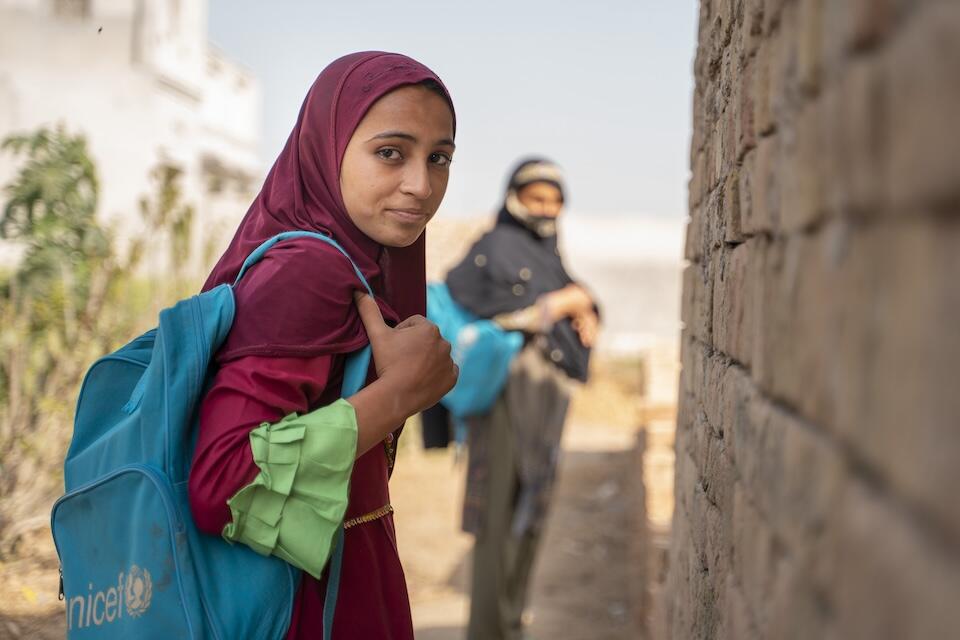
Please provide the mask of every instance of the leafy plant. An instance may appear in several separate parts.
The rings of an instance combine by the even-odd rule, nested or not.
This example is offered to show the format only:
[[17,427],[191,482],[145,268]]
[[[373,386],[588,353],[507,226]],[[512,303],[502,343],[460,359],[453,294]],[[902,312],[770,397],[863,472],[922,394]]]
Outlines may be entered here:
[[[62,489],[61,465],[71,433],[73,403],[85,369],[96,359],[152,324],[159,307],[181,295],[192,286],[183,271],[189,257],[194,210],[183,202],[180,169],[163,163],[151,172],[156,194],[141,200],[140,211],[147,232],[133,238],[121,256],[115,232],[96,218],[100,182],[84,138],[59,128],[8,137],[0,148],[24,158],[22,166],[5,189],[6,200],[0,218],[0,237],[20,244],[24,255],[14,270],[0,275],[0,558],[10,553],[23,532],[46,522],[50,502]],[[160,247],[167,246],[174,277],[159,282],[143,275],[140,268],[146,255]]]

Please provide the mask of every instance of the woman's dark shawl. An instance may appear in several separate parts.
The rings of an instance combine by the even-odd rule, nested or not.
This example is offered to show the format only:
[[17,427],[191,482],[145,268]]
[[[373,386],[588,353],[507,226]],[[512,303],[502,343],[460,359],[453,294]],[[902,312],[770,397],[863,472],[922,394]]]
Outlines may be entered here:
[[[502,313],[519,310],[533,305],[540,295],[560,289],[573,282],[564,267],[559,251],[555,234],[541,236],[515,218],[504,208],[498,216],[496,225],[475,243],[465,258],[448,273],[446,282],[455,301],[479,317],[490,318]],[[583,346],[569,318],[557,322],[549,332],[534,338],[544,357],[555,364],[571,378],[581,381],[587,381],[590,350]]]

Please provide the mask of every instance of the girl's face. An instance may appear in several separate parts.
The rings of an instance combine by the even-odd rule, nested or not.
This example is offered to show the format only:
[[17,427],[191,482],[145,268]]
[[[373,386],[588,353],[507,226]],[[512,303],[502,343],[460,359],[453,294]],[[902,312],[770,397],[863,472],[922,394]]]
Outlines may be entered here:
[[395,90],[383,96],[371,107],[354,132],[345,151],[340,170],[340,186],[344,204],[352,222],[365,234],[383,246],[404,247],[413,244],[419,237],[441,203],[448,183],[450,163],[454,152],[452,112],[443,97],[421,85],[410,85]]
[[518,200],[529,212],[537,216],[556,218],[561,212],[563,205],[562,192],[554,185],[548,182],[533,182],[522,187],[517,193]]

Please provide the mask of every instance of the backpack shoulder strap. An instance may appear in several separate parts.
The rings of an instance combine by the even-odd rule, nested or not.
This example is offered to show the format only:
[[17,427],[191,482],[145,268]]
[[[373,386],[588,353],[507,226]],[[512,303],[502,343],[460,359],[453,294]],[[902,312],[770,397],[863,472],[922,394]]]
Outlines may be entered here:
[[370,295],[374,295],[372,290],[364,276],[350,256],[334,239],[321,233],[306,231],[288,231],[276,235],[262,243],[247,257],[238,273],[232,286],[236,286],[248,270],[263,258],[269,249],[279,242],[286,240],[300,238],[311,238],[319,240],[335,248],[348,259],[355,273]]

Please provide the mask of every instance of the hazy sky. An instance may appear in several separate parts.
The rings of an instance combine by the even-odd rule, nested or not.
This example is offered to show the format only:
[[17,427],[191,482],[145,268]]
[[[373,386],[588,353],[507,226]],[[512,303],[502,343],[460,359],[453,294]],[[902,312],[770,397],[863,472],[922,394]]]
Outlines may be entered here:
[[389,2],[374,0],[256,2],[252,0],[211,0],[209,26],[211,41],[258,76],[263,93],[262,154],[265,167],[269,167],[291,130],[306,90],[326,63],[348,52],[372,49],[403,52],[425,63],[440,75],[452,93],[458,117],[457,146],[450,184],[441,214],[482,213],[498,205],[506,174],[515,160],[526,154],[543,154],[563,165],[568,178],[571,209],[579,213],[639,213],[673,216],[685,216],[696,5],[695,0],[482,0],[478,2],[423,0]]

